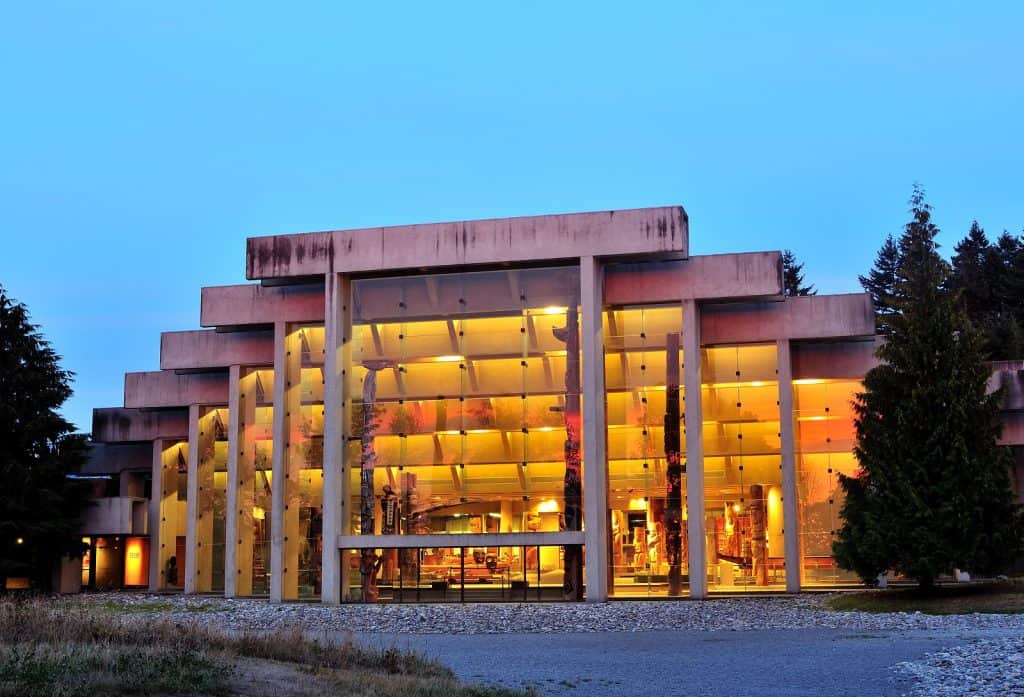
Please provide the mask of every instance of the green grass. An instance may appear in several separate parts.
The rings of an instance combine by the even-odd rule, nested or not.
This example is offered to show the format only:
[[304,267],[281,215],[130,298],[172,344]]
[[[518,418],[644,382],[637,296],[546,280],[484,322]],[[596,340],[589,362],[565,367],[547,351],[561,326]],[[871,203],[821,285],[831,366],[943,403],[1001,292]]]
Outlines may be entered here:
[[204,695],[223,696],[249,694],[257,687],[270,696],[323,695],[442,697],[517,697],[528,693],[461,683],[446,666],[410,651],[394,648],[370,649],[349,639],[340,643],[325,643],[306,638],[299,627],[263,633],[228,633],[194,621],[179,622],[145,615],[162,611],[151,607],[109,604],[32,600],[0,600],[0,697],[75,697],[89,695]]
[[182,605],[166,601],[147,601],[135,603],[121,602],[115,600],[91,601],[78,602],[74,601],[68,601],[73,603],[104,611],[118,613],[137,614],[173,612],[221,612],[229,609],[226,605],[215,603],[209,603]]
[[838,611],[860,611],[876,613],[901,612],[917,612],[936,615],[983,613],[998,613],[1011,614],[1024,613],[1024,579],[1017,578],[1001,581],[937,586],[927,590],[916,588],[896,588],[840,594],[827,599],[825,603],[830,609]]

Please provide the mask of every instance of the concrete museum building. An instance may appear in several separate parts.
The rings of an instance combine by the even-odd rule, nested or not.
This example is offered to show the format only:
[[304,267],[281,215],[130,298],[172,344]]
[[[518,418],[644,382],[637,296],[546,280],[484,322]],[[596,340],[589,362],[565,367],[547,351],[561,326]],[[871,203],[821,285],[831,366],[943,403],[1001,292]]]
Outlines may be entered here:
[[[256,284],[202,288],[200,330],[162,334],[159,371],[126,374],[123,407],[95,409],[92,458],[82,474],[96,477],[98,499],[84,522],[83,585],[324,601],[527,601],[689,596],[833,586],[857,580],[836,567],[830,552],[841,504],[838,473],[854,473],[852,397],[875,360],[874,310],[867,294],[784,297],[779,252],[690,256],[687,215],[680,206],[285,235],[248,239],[245,275]],[[996,365],[993,385],[1008,385],[1005,442],[1024,443],[1021,364]]]

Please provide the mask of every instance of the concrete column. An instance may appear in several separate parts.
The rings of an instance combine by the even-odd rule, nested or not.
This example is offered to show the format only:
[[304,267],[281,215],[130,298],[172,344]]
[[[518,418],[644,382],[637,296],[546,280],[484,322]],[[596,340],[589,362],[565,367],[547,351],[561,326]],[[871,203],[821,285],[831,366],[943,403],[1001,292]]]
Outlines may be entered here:
[[683,324],[684,400],[685,409],[684,414],[686,453],[686,497],[689,558],[690,597],[705,598],[707,594],[707,577],[705,521],[704,470],[702,422],[701,368],[700,309],[695,300],[684,300],[682,304]]
[[796,476],[793,393],[791,352],[789,339],[777,340],[777,348],[780,424],[783,510],[784,525],[783,530],[787,592],[794,593],[799,592],[801,585],[801,561],[799,535],[798,504]]
[[347,276],[327,273],[325,280],[325,321],[323,485],[322,602],[326,604],[339,604],[346,582],[347,569],[342,564],[341,554],[336,544],[337,536],[348,532],[346,523],[349,519],[348,473],[345,461],[350,420],[347,381],[351,358],[351,343],[350,282]]
[[581,343],[582,361],[584,516],[586,562],[585,569],[586,600],[591,603],[607,601],[608,597],[609,577],[608,482],[608,468],[606,448],[606,405],[602,319],[603,305],[603,267],[596,257],[582,257],[580,264]]
[[199,438],[199,406],[194,404],[189,406],[187,475],[186,490],[187,494],[186,511],[186,529],[184,593],[191,594],[196,592],[197,550],[197,522],[196,518],[198,498],[198,462],[200,449]]
[[274,325],[274,372],[272,437],[273,441],[271,470],[272,474],[271,495],[270,602],[280,603],[283,599],[284,539],[285,510],[285,477],[288,452],[286,434],[286,353],[285,349],[286,333],[286,323],[278,320]]
[[239,454],[241,433],[239,428],[240,410],[240,366],[232,365],[229,369],[229,382],[228,405],[229,415],[225,514],[224,594],[229,598],[238,596],[238,571],[239,485]]
[[159,590],[161,586],[161,577],[166,559],[162,545],[168,541],[161,535],[161,507],[163,499],[164,476],[163,471],[163,442],[160,438],[153,441],[151,468],[151,494],[149,504],[149,532],[150,546],[149,569],[149,590],[154,592]]

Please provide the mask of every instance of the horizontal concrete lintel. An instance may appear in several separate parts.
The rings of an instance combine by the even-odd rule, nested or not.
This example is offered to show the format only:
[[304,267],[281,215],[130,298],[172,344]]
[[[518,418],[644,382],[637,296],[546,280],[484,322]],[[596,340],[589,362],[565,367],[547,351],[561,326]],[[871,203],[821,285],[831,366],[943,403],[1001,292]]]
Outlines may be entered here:
[[108,443],[125,443],[150,442],[159,439],[187,438],[188,430],[188,408],[179,408],[156,411],[142,411],[137,409],[115,407],[93,409],[92,439],[97,442]]
[[124,399],[126,408],[151,408],[186,407],[193,404],[208,405],[226,404],[228,399],[228,372],[177,374],[172,371],[125,373]]
[[273,330],[223,333],[212,330],[189,331],[165,332],[161,334],[160,369],[165,370],[197,370],[213,368],[224,368],[234,365],[268,365],[273,363]]
[[455,547],[507,547],[584,545],[584,532],[564,532],[506,533],[418,535],[340,535],[337,539],[338,549],[377,549],[436,547],[450,548]]
[[875,335],[874,312],[870,296],[865,293],[852,294],[788,297],[780,303],[705,306],[701,312],[701,338],[704,345],[762,342],[780,340],[825,340],[870,339]]
[[466,221],[306,233],[250,238],[247,242],[247,279],[262,279],[343,273],[353,273],[490,264],[535,262],[591,256],[622,256],[656,254],[675,254],[684,258],[688,253],[688,219],[682,207],[666,207]]
[[257,284],[244,284],[240,285],[208,287],[202,289],[200,327],[228,327],[272,324],[276,321],[293,322],[322,322],[324,318],[324,290],[321,284],[268,287]]
[[605,274],[605,302],[610,305],[624,305],[693,300],[707,301],[782,300],[783,291],[781,253],[776,251],[696,256],[683,260],[608,265]]

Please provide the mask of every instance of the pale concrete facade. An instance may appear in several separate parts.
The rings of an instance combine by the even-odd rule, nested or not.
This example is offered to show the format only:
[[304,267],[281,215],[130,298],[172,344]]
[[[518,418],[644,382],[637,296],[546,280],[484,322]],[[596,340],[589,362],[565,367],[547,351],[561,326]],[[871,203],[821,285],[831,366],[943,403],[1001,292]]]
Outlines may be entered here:
[[[152,472],[147,537],[150,588],[267,596],[273,601],[315,596],[331,604],[377,593],[378,573],[395,600],[458,588],[460,600],[500,583],[500,598],[552,596],[562,573],[564,597],[572,598],[571,568],[580,549],[585,598],[591,602],[663,592],[665,570],[683,562],[689,597],[733,590],[786,590],[839,582],[825,554],[835,475],[850,464],[844,398],[874,362],[874,313],[867,294],[784,298],[778,251],[690,257],[688,219],[680,207],[284,235],[247,241],[246,276],[259,284],[202,289],[200,331],[163,333],[159,372],[126,374],[124,408],[95,410],[93,440],[102,443],[90,471],[117,470],[118,448],[135,447],[134,470]],[[1005,443],[1024,443],[1019,366],[1006,365],[994,377],[1009,395]],[[676,447],[684,460],[682,504],[662,493],[665,458]],[[681,381],[666,367],[665,336],[681,340]],[[454,376],[455,391],[431,390],[429,370]],[[507,405],[522,402],[522,428],[500,424]],[[582,450],[582,482],[572,483],[572,458]],[[402,497],[399,522],[389,520],[391,502],[394,490]],[[680,533],[668,524],[674,505],[682,505]],[[655,412],[676,390],[683,405]],[[575,528],[575,500],[582,490],[582,525]],[[121,497],[138,494],[138,482],[127,478]],[[359,567],[368,550],[381,571]]]

